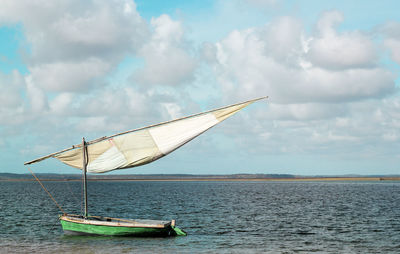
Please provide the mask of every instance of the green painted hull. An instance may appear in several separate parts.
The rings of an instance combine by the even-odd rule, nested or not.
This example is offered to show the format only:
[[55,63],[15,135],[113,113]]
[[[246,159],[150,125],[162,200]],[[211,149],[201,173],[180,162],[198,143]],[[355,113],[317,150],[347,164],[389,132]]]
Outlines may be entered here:
[[61,215],[60,220],[63,229],[66,234],[77,235],[95,235],[118,236],[138,236],[142,237],[149,236],[172,236],[185,235],[187,234],[175,226],[169,225],[162,228],[152,227],[136,227],[120,225],[96,225],[73,221],[65,220]]
[[61,220],[61,224],[64,231],[68,234],[81,235],[79,234],[98,235],[121,236],[166,236],[171,235],[172,228],[161,229],[147,228],[137,228],[109,226],[95,225],[90,225],[77,223],[66,221]]

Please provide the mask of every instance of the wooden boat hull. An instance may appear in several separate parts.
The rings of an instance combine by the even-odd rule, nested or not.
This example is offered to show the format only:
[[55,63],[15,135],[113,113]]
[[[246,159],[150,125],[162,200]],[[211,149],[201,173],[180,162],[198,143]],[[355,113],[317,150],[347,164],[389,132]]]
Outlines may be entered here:
[[65,234],[74,235],[95,235],[118,236],[136,236],[140,237],[149,236],[171,236],[186,235],[186,233],[174,226],[174,221],[139,220],[130,220],[96,216],[90,216],[86,219],[81,216],[75,215],[63,215],[59,218]]

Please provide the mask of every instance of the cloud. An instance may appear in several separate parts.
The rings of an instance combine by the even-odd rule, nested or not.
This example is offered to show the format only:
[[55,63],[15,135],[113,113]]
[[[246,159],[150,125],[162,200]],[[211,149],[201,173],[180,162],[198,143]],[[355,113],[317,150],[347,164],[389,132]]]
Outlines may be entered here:
[[115,54],[120,55],[136,49],[140,46],[147,36],[147,25],[136,10],[134,2],[126,0],[100,1],[89,0],[84,2],[75,0],[63,0],[55,2],[23,0],[19,1],[5,0],[0,11],[0,21],[7,22],[22,23],[25,35],[31,46],[31,60],[37,63],[65,59],[80,59],[95,56],[110,57]]
[[36,84],[47,91],[66,92],[86,92],[88,89],[93,88],[102,84],[99,78],[103,78],[111,70],[113,66],[103,59],[95,58],[88,58],[84,60],[76,62],[56,62],[36,65],[29,68],[31,80]]
[[[400,137],[396,129],[399,124],[398,104],[398,94],[395,86],[396,74],[380,64],[378,55],[381,42],[358,30],[339,32],[336,25],[344,19],[341,13],[334,11],[323,14],[317,23],[315,31],[307,32],[300,20],[292,17],[280,17],[263,26],[233,31],[226,37],[215,43],[204,43],[202,49],[203,57],[213,69],[223,97],[228,101],[245,99],[268,95],[268,105],[252,112],[252,118],[245,121],[246,113],[237,121],[243,135],[233,137],[240,144],[247,144],[246,150],[254,155],[267,154],[288,154],[322,156],[347,160],[362,156],[385,156],[386,146],[392,146]],[[256,151],[250,148],[257,147]]]
[[[181,116],[181,107],[174,102],[178,100],[179,94],[172,97],[167,94],[160,93],[156,91],[152,93],[143,93],[143,91],[139,91],[134,88],[127,86],[128,87],[113,88],[109,87],[105,89],[97,91],[88,96],[83,97],[79,97],[77,103],[71,103],[73,99],[70,94],[61,95],[53,99],[50,104],[53,106],[51,114],[60,116],[70,117],[72,116],[79,117],[79,124],[74,125],[81,132],[91,131],[97,133],[114,133],[120,131],[125,131],[137,127],[141,127],[172,119]],[[67,107],[62,107],[67,103],[71,104]]]
[[25,38],[29,44],[29,52],[25,54],[25,61],[32,76],[31,81],[37,86],[50,91],[82,92],[93,86],[93,82],[105,76],[128,54],[134,54],[142,45],[149,35],[148,26],[140,16],[133,1],[125,0],[101,1],[71,1],[63,0],[55,2],[24,0],[20,1],[4,0],[0,12],[0,23],[6,24],[21,23],[23,28]]
[[61,130],[74,129],[80,132],[92,131],[100,133],[130,129],[134,126],[155,123],[161,119],[168,120],[181,114],[181,106],[177,102],[179,95],[175,95],[175,90],[154,89],[150,87],[127,84],[128,80],[123,79],[116,81],[109,77],[114,71],[118,71],[119,65],[126,57],[144,58],[145,67],[138,72],[136,77],[144,84],[176,85],[193,79],[193,73],[196,67],[196,61],[191,52],[192,47],[184,38],[184,30],[181,23],[173,20],[166,14],[152,20],[149,25],[138,13],[134,2],[129,0],[97,1],[60,1],[56,3],[44,1],[12,1],[4,0],[0,12],[0,25],[21,24],[23,34],[29,46],[23,57],[29,73],[24,76],[15,71],[13,75],[0,75],[0,88],[5,92],[0,94],[0,121],[7,127],[29,122],[29,128],[34,132],[41,131],[52,132],[59,140],[64,138],[56,134]]
[[[284,17],[276,20],[260,29],[255,28],[232,32],[224,39],[211,46],[207,45],[203,51],[207,53],[206,58],[212,61],[216,75],[224,93],[227,97],[246,98],[256,97],[260,95],[269,95],[271,102],[288,104],[309,103],[341,103],[373,98],[381,98],[394,92],[394,84],[395,74],[377,65],[375,55],[362,56],[352,60],[342,60],[354,57],[352,48],[361,41],[359,36],[346,36],[345,42],[351,47],[333,57],[331,46],[323,47],[318,43],[306,43],[316,36],[307,36],[299,21],[289,17]],[[339,19],[338,13],[334,12],[323,16],[319,22],[317,34],[327,34],[336,35],[337,33],[330,24],[334,21]],[[369,46],[363,49],[363,45],[373,45],[372,39],[362,38],[363,42],[360,46],[360,52],[368,51]],[[321,57],[319,62],[314,59],[310,62],[309,52],[318,52]],[[341,37],[336,37],[333,41],[341,41]],[[324,62],[325,57],[332,62]],[[353,34],[359,34],[355,30]],[[215,56],[214,61],[211,56]]]
[[[278,17],[264,25],[254,26],[264,19],[253,7],[278,10],[282,6],[280,1],[249,1],[234,1],[244,8],[243,15],[237,20],[237,6],[230,3],[217,3],[209,16],[222,21],[212,34],[217,41],[187,41],[187,28],[196,27],[193,21],[174,19],[165,14],[146,22],[137,11],[134,2],[129,0],[104,0],[16,1],[4,0],[0,9],[0,25],[19,24],[28,45],[22,59],[29,73],[24,75],[15,71],[9,74],[0,74],[0,121],[2,133],[12,133],[26,145],[27,131],[34,143],[48,143],[45,153],[53,151],[83,135],[89,139],[155,123],[219,106],[246,99],[268,95],[267,104],[258,103],[232,118],[215,130],[216,134],[203,143],[213,143],[217,154],[219,148],[243,151],[243,156],[250,155],[265,163],[265,155],[313,155],[334,159],[375,155],[386,156],[395,154],[396,148],[389,151],[387,147],[395,147],[399,140],[400,114],[400,103],[395,83],[398,74],[384,65],[381,48],[386,47],[393,60],[399,63],[399,24],[395,22],[385,24],[379,31],[383,36],[383,41],[373,38],[371,32],[354,29],[340,29],[339,25],[346,19],[339,11],[324,12],[311,30],[303,26],[302,19],[288,16]],[[3,144],[9,144],[10,135],[4,136]],[[201,25],[215,23],[214,18],[209,21]],[[25,151],[32,152],[34,148],[25,147]],[[199,51],[195,45],[203,45]]]
[[180,22],[172,20],[168,15],[162,15],[157,18],[152,18],[151,23],[154,30],[150,41],[143,46],[139,51],[139,55],[145,60],[145,66],[134,74],[134,81],[147,85],[178,85],[192,80],[194,71],[196,66],[196,60],[190,53],[190,48],[185,41],[183,37],[183,28]]
[[[311,154],[315,160],[320,160],[322,155],[326,159],[331,158],[338,161],[343,160],[347,161],[353,158],[370,160],[371,156],[375,158],[384,158],[388,156],[397,156],[397,153],[387,147],[396,147],[400,137],[398,129],[400,125],[400,102],[398,96],[380,100],[369,100],[353,102],[342,104],[300,104],[284,105],[269,104],[266,109],[262,107],[256,110],[252,118],[245,120],[241,119],[238,123],[242,130],[247,130],[249,135],[231,136],[235,139],[239,139],[238,144],[247,144],[250,153],[255,155],[264,154],[299,156],[307,156]],[[253,151],[251,147],[258,147]]]
[[24,104],[23,92],[25,89],[25,83],[22,75],[17,72],[18,71],[14,71],[9,74],[4,74],[0,72],[0,124],[4,126],[13,125],[20,123],[22,114],[24,109]]
[[388,23],[382,26],[380,30],[385,35],[384,42],[384,46],[389,49],[389,50],[391,54],[391,58],[398,64],[400,64],[400,23],[396,22],[388,22]]
[[346,114],[347,110],[347,106],[339,104],[315,103],[306,103],[302,104],[288,104],[290,105],[282,104],[271,104],[268,109],[265,113],[270,120],[294,120],[303,121],[320,120],[333,118],[341,116]]
[[276,5],[281,1],[279,0],[246,0],[246,2],[247,2],[261,8],[268,8],[272,7]]
[[21,97],[20,91],[24,88],[24,84],[23,77],[16,71],[14,71],[10,74],[4,74],[0,72],[0,91],[1,89],[0,98],[0,109],[6,110],[5,109],[15,108],[21,105],[23,101]]
[[294,65],[298,60],[298,55],[302,53],[303,49],[302,41],[304,36],[303,31],[302,22],[296,18],[285,16],[287,17],[281,17],[277,19],[272,23],[268,24],[258,32],[259,39],[263,42],[265,51],[264,55],[271,56],[276,62],[280,62],[290,66]]
[[44,113],[48,108],[48,104],[47,97],[44,91],[33,83],[30,77],[28,77],[27,79],[26,77],[27,93],[30,103],[30,111],[32,111],[32,113]]
[[71,105],[73,105],[73,94],[69,93],[59,93],[55,98],[51,100],[49,104],[50,110],[52,112],[56,115],[68,116],[69,115],[67,112],[71,111]]
[[316,36],[310,39],[309,51],[307,52],[308,58],[313,65],[328,69],[336,69],[361,68],[375,66],[377,61],[377,53],[373,41],[359,31],[355,31],[339,33],[335,30],[335,25],[343,21],[343,15],[337,11],[332,11],[330,12],[325,12],[317,24],[317,32]]

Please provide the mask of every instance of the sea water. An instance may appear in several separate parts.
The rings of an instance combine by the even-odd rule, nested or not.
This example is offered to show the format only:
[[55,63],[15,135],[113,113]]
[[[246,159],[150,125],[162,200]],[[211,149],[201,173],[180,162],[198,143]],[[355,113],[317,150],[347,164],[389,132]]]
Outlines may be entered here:
[[[332,181],[310,182],[237,181],[211,182],[196,181],[182,182],[98,181],[88,183],[88,193],[89,214],[125,218],[168,220],[175,219],[178,226],[189,234],[185,237],[147,238],[91,236],[64,236],[58,220],[59,210],[37,182],[0,182],[0,253],[400,253],[400,182],[381,181],[371,182]],[[77,214],[82,213],[82,182],[43,182],[46,187],[66,212]]]

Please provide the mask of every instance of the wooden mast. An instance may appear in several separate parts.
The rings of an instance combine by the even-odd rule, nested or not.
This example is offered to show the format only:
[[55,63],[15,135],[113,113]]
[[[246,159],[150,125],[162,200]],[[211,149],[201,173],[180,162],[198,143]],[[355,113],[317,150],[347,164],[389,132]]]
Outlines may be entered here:
[[82,171],[83,175],[84,187],[83,185],[84,191],[84,218],[87,218],[88,214],[88,210],[87,195],[87,178],[86,174],[87,170],[87,159],[88,161],[87,149],[86,145],[85,138],[82,138],[82,145],[83,157],[82,162],[83,160],[83,166]]

